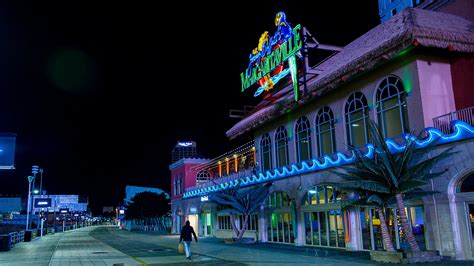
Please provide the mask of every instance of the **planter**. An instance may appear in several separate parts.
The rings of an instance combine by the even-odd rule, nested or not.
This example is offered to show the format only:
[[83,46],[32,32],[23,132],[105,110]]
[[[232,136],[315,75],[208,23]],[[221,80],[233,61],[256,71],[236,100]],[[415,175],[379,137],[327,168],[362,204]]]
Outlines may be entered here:
[[11,248],[11,235],[0,235],[0,251],[9,251]]
[[423,251],[419,252],[403,251],[392,252],[382,251],[370,251],[370,256],[372,260],[380,262],[393,263],[398,263],[409,264],[414,263],[433,262],[437,262],[441,260],[438,251]]

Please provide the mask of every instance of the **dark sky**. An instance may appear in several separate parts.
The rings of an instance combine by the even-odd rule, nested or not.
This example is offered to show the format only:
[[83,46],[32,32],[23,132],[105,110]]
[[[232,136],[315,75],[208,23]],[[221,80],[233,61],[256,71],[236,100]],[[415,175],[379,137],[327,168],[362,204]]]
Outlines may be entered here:
[[321,43],[344,45],[379,23],[377,0],[364,1],[289,1],[285,3],[253,1],[222,1],[218,4],[195,0],[193,4],[177,1],[125,1],[44,1],[0,3],[0,131],[17,133],[16,170],[0,172],[0,193],[26,193],[27,187],[26,177],[31,173],[31,164],[38,164],[45,169],[43,186],[52,194],[87,194],[94,211],[105,205],[116,205],[123,197],[125,185],[156,186],[169,191],[170,175],[168,168],[171,150],[178,140],[196,140],[200,153],[208,157],[216,156],[246,140],[228,141],[224,133],[237,121],[228,118],[229,109],[238,109],[245,104],[255,104],[249,94],[240,93],[240,74],[247,64],[248,55],[257,44],[262,31],[275,32],[274,17],[278,11],[285,11],[291,25],[301,24],[307,27]]

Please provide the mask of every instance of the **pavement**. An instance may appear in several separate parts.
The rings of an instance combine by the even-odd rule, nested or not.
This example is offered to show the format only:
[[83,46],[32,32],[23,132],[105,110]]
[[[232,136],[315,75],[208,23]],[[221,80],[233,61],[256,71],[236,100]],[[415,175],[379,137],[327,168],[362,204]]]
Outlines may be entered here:
[[[198,243],[191,243],[192,261],[186,260],[184,255],[177,252],[179,237],[175,235],[165,235],[157,233],[143,232],[131,232],[120,230],[114,226],[93,226],[47,236],[28,242],[20,243],[7,252],[0,252],[0,265],[39,265],[109,265],[113,266],[156,265],[292,265],[348,265],[382,265],[370,261],[366,252],[348,252],[340,250],[322,249],[266,244],[240,245],[224,244],[222,240],[211,238],[200,238]],[[472,261],[445,261],[435,264],[424,263],[423,266],[434,265],[474,265]]]

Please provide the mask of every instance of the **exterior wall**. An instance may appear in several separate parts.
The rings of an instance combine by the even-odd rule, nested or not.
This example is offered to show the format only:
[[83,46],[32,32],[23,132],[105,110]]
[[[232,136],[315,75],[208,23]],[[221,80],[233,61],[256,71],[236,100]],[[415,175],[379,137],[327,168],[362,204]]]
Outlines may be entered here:
[[399,13],[403,10],[412,7],[416,7],[456,15],[472,21],[474,20],[474,6],[470,0],[378,0],[379,6],[379,14],[382,23],[388,20],[393,17],[392,10],[395,10],[395,13]]
[[451,0],[445,2],[449,2],[447,4],[440,7],[440,8],[436,9],[436,11],[453,14],[454,15],[462,17],[471,21],[474,21],[474,5],[472,1],[466,0]]
[[0,213],[20,212],[22,209],[22,202],[20,197],[1,197],[0,200]]
[[[474,106],[473,88],[474,80],[474,56],[470,55],[472,56],[457,57],[451,60],[451,67],[453,87],[456,109],[459,110],[465,108]],[[474,10],[473,12],[470,14],[474,14]]]
[[[179,176],[183,177],[182,181],[183,183],[182,185],[183,191],[181,194],[188,188],[195,186],[197,181],[196,177],[198,172],[201,170],[196,167],[202,164],[210,161],[206,159],[182,159],[172,164],[169,168],[171,172],[171,195],[173,199],[181,198],[181,195],[175,195],[174,187],[175,179]],[[210,173],[210,178],[213,179],[213,173]]]
[[392,12],[393,9],[396,13],[394,14],[399,13],[403,10],[414,6],[413,4],[417,5],[424,0],[378,0],[379,8],[379,14],[382,23],[388,20],[392,17],[393,17]]
[[444,115],[456,110],[451,77],[451,68],[448,61],[444,62],[422,59],[418,59],[417,62],[419,81],[421,100],[423,111],[424,123],[424,127],[433,127],[433,118],[439,116]]
[[[408,123],[411,130],[418,132],[427,127],[432,125],[433,114],[439,115],[448,113],[450,112],[440,113],[447,108],[441,109],[433,109],[428,104],[424,105],[420,105],[423,96],[428,103],[440,94],[432,93],[427,89],[436,80],[432,80],[427,77],[427,71],[435,71],[431,69],[423,66],[419,71],[419,60],[413,55],[408,55],[407,57],[380,68],[359,79],[351,81],[335,90],[328,95],[323,96],[315,101],[310,103],[279,118],[270,124],[257,129],[255,138],[257,151],[257,160],[260,165],[260,140],[263,134],[269,133],[272,140],[272,147],[275,152],[275,133],[277,128],[283,125],[287,127],[289,139],[289,154],[291,163],[297,163],[296,158],[296,147],[294,130],[297,119],[304,115],[308,118],[311,124],[311,140],[313,157],[317,157],[317,148],[315,126],[315,121],[317,113],[322,106],[329,106],[334,113],[335,123],[335,131],[336,151],[346,151],[348,147],[344,113],[345,104],[347,99],[353,92],[358,91],[362,92],[366,98],[369,106],[369,119],[376,121],[375,95],[379,83],[387,76],[395,76],[401,79],[407,92],[406,102],[407,100]],[[443,63],[432,63],[430,64],[438,66],[441,77],[448,79],[444,82],[446,90],[452,88],[450,76],[446,76],[446,69],[450,66]],[[454,108],[454,102],[451,89],[451,95],[446,100]],[[275,161],[275,155],[273,152],[273,161]]]
[[[441,255],[459,259],[473,259],[471,231],[465,202],[474,202],[474,193],[457,193],[456,189],[463,177],[474,171],[474,140],[470,139],[453,144],[459,153],[449,159],[443,161],[435,167],[432,171],[448,170],[443,175],[433,180],[432,184],[425,187],[424,190],[434,190],[440,192],[434,196],[428,196],[420,200],[406,202],[407,206],[423,206],[425,227],[425,242],[427,250],[439,250]],[[320,205],[302,205],[303,200],[311,187],[326,182],[337,182],[341,179],[328,171],[320,171],[273,181],[271,192],[281,191],[287,193],[296,209],[296,236],[294,245],[306,245],[305,240],[304,211],[338,210],[341,204],[331,203]],[[350,211],[350,239],[345,244],[345,250],[362,250],[361,220],[357,211]],[[190,210],[191,206],[199,210],[199,214],[203,212],[203,206],[208,202],[201,202],[200,198],[192,198],[172,201],[172,210],[175,214],[177,208],[182,208],[184,218],[191,214]],[[257,237],[255,231],[247,231],[244,237],[256,237],[259,241],[268,242],[267,228],[270,210],[266,208],[259,212],[259,229]],[[217,213],[212,208],[213,220],[213,232],[211,236],[219,238],[233,237],[233,232],[229,230],[218,230]],[[452,145],[444,145],[430,152],[426,157],[431,157]],[[198,219],[199,223],[197,231],[201,236],[202,232],[201,219]]]

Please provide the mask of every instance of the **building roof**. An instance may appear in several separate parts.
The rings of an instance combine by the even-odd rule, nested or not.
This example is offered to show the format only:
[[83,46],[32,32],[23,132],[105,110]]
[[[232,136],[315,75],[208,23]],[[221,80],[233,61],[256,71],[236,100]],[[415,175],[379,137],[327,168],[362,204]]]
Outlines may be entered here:
[[204,158],[183,158],[173,163],[169,166],[169,170],[172,170],[181,167],[185,164],[199,164],[206,163],[210,161],[210,159]]
[[401,12],[386,22],[377,26],[344,47],[341,51],[316,67],[323,72],[307,84],[308,92],[296,105],[290,88],[285,89],[286,95],[272,102],[265,100],[256,106],[256,110],[240,121],[225,133],[232,139],[266,122],[272,118],[283,114],[287,111],[333,90],[353,76],[367,71],[382,63],[392,59],[408,48],[413,47],[422,47],[448,49],[450,51],[474,53],[474,22],[450,14],[414,8],[410,8]]

